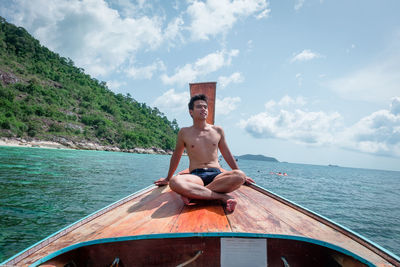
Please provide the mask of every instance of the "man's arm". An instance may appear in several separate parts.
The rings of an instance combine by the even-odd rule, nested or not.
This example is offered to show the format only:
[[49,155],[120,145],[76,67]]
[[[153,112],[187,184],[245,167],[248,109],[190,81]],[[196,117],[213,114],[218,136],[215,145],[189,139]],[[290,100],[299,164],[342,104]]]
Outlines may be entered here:
[[238,165],[237,165],[236,161],[231,153],[229,149],[226,141],[224,132],[222,128],[221,127],[217,127],[218,131],[221,136],[220,142],[219,142],[218,146],[221,153],[225,160],[231,168],[232,170],[239,169]]
[[[219,149],[221,153],[225,160],[231,168],[232,170],[239,169],[238,165],[237,165],[236,161],[230,151],[227,144],[224,133],[223,129],[220,127],[218,127],[218,130],[221,135],[221,138],[219,144]],[[246,184],[255,183],[255,181],[251,178],[246,176],[245,183]]]
[[171,179],[177,168],[179,164],[182,155],[184,151],[185,146],[183,138],[183,133],[182,128],[178,133],[175,150],[174,151],[171,157],[169,169],[168,174],[166,178],[162,178],[154,182],[156,185],[161,186],[168,184],[169,180]]

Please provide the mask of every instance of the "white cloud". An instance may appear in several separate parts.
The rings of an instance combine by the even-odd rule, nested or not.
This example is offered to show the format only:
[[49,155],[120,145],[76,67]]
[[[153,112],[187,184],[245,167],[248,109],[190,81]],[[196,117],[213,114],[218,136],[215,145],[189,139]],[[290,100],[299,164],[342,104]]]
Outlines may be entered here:
[[[161,45],[165,40],[177,37],[179,33],[180,20],[174,20],[163,33],[163,18],[155,15],[150,17],[136,13],[135,14],[127,13],[125,17],[103,0],[89,0],[85,1],[73,0],[60,0],[56,1],[38,0],[27,1],[15,0],[7,12],[11,22],[24,27],[46,46],[66,57],[72,58],[77,66],[82,67],[93,76],[104,75],[115,70],[127,61],[135,57],[136,53],[141,50],[155,49]],[[130,2],[120,0],[116,5],[125,6],[125,11],[130,7],[132,12],[138,12],[140,6],[134,8]]]
[[190,82],[194,82],[199,76],[203,76],[216,71],[223,67],[231,64],[232,58],[239,54],[239,50],[232,50],[228,52],[224,50],[209,54],[202,58],[199,58],[195,63],[191,64],[187,64],[182,67],[177,69],[175,73],[171,76],[164,74],[161,77],[164,84],[177,84],[182,85],[186,84]]
[[286,95],[278,102],[276,102],[273,100],[268,101],[265,105],[266,110],[269,111],[273,111],[271,110],[286,108],[284,109],[291,108],[299,108],[305,106],[306,104],[307,103],[305,98],[301,96],[296,97],[295,99],[290,97],[287,95]]
[[251,135],[257,138],[276,139],[281,139],[303,144],[322,146],[334,145],[335,146],[360,152],[393,157],[400,157],[400,97],[393,98],[389,109],[376,111],[370,115],[363,118],[353,125],[348,127],[343,124],[342,116],[337,112],[327,113],[320,111],[315,112],[305,111],[297,107],[306,105],[306,101],[301,97],[294,99],[288,96],[284,96],[280,101],[276,102],[272,100],[266,103],[266,111],[252,116],[245,120],[241,120],[240,126]]
[[391,113],[397,116],[400,115],[400,98],[398,97],[394,97],[393,99],[392,97],[392,102],[390,106],[390,113]]
[[292,63],[298,61],[307,61],[318,58],[323,57],[319,54],[311,51],[311,50],[306,49],[304,50],[298,54],[293,56],[293,58],[291,60]]
[[[136,56],[138,53],[151,51],[164,46],[171,47],[177,44],[184,44],[188,34],[200,39],[207,39],[209,35],[225,34],[239,18],[254,16],[259,18],[267,16],[269,12],[267,0],[209,0],[204,2],[195,0],[180,4],[183,11],[174,17],[168,17],[165,9],[144,0],[135,2],[128,0],[117,0],[113,1],[101,0],[59,0],[55,1],[39,0],[26,1],[22,0],[15,0],[1,6],[0,13],[11,22],[26,29],[45,46],[65,57],[71,58],[78,67],[82,67],[89,74],[99,78],[104,77],[115,71],[124,71],[134,78],[148,78],[153,76],[155,71],[155,65],[139,67]],[[213,53],[193,64],[188,64],[171,77],[163,76],[163,80],[168,84],[176,83],[176,78],[183,78],[187,81],[191,80],[220,68],[218,58],[223,55],[223,65],[229,64],[230,60],[238,51],[232,49],[232,53],[224,51]],[[131,68],[132,61],[137,64]],[[214,56],[215,63],[211,62]]]
[[256,16],[257,19],[260,19],[268,17],[271,11],[272,10],[267,8],[265,9],[260,13],[257,15]]
[[228,86],[231,83],[240,83],[244,81],[244,78],[241,73],[237,72],[235,72],[228,77],[224,76],[220,76],[218,80],[218,83],[220,88],[224,88]]
[[346,49],[346,53],[349,53],[356,48],[356,45],[355,44],[351,44],[350,48],[348,48]]
[[253,40],[249,40],[247,43],[247,51],[250,52],[253,50],[253,45],[254,47],[253,42]]
[[347,128],[344,132],[340,134],[340,140],[342,145],[346,148],[368,153],[389,156],[395,156],[400,157],[400,97],[394,97],[389,110],[380,110],[375,112],[370,115],[363,118],[351,127]]
[[341,78],[334,79],[326,83],[327,87],[338,94],[345,99],[382,103],[388,102],[393,97],[399,94],[400,88],[400,53],[396,52],[395,53],[374,64],[367,66]]
[[120,90],[124,88],[120,88],[127,85],[127,83],[123,81],[113,80],[110,81],[107,81],[107,85],[111,90],[116,91],[121,91],[123,90]]
[[216,114],[219,115],[227,115],[233,111],[237,109],[238,104],[241,102],[241,98],[239,97],[225,97],[227,98],[219,99],[217,97],[216,104]]
[[342,118],[339,114],[335,112],[330,114],[321,111],[319,112],[308,112],[298,109],[291,111],[283,109],[276,113],[264,112],[251,116],[249,119],[240,121],[240,126],[253,136],[257,138],[273,138],[293,141],[299,143],[314,145],[322,145],[332,143],[334,137],[331,130],[340,127]]
[[121,16],[126,17],[132,17],[136,15],[139,11],[139,6],[136,5],[129,0],[115,0],[111,2],[108,3],[112,6],[114,6],[120,10],[120,12]]
[[270,9],[268,9],[268,4],[266,0],[208,0],[205,2],[193,0],[187,10],[187,12],[192,19],[189,29],[192,34],[192,38],[196,40],[200,39],[207,40],[210,36],[214,36],[218,34],[223,34],[232,28],[236,21],[241,17],[246,17],[252,15],[259,19],[268,16]]
[[165,66],[163,62],[161,60],[157,60],[157,61],[150,65],[143,67],[137,67],[133,66],[126,70],[126,73],[130,76],[136,79],[151,79],[153,76],[154,72],[155,72],[159,70],[165,70]]
[[179,43],[183,43],[184,42],[184,38],[182,34],[184,22],[182,18],[181,17],[177,17],[179,18],[176,18],[168,24],[167,28],[165,29],[164,38],[169,41],[169,45],[171,45],[177,42]]
[[306,0],[296,0],[294,8],[296,11],[300,10],[303,6],[305,1]]
[[175,89],[171,89],[167,91],[163,94],[163,95],[157,98],[152,105],[156,107],[160,110],[166,110],[176,112],[182,111],[188,108],[187,104],[189,103],[190,97],[189,92],[183,92],[179,93],[175,92]]
[[297,73],[295,76],[298,83],[298,86],[301,87],[302,85],[303,77],[302,79],[302,74],[301,73]]
[[[156,107],[160,110],[175,113],[179,113],[188,110],[188,105],[190,98],[189,92],[185,91],[180,93],[175,91],[175,89],[170,89],[156,99],[151,105]],[[216,115],[227,115],[233,111],[237,109],[238,105],[241,101],[241,97],[227,97],[222,99],[216,98]]]
[[329,144],[333,142],[333,137],[332,130],[341,128],[342,118],[339,113],[335,112],[328,114],[322,111],[316,112],[310,112],[299,109],[306,104],[306,100],[300,96],[294,99],[286,95],[282,99],[277,102],[272,100],[268,101],[265,105],[266,111],[252,116],[246,120],[240,122],[241,127],[253,136],[257,138],[274,138],[278,139],[291,140],[298,143],[317,145]]

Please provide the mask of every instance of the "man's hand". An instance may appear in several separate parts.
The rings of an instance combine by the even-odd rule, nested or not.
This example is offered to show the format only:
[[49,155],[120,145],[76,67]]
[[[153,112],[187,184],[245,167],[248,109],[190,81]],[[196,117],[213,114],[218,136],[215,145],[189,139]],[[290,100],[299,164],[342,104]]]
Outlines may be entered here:
[[244,184],[247,185],[254,183],[256,182],[251,178],[246,176]]
[[166,178],[161,178],[153,183],[158,186],[164,186],[168,184],[169,182],[170,181]]

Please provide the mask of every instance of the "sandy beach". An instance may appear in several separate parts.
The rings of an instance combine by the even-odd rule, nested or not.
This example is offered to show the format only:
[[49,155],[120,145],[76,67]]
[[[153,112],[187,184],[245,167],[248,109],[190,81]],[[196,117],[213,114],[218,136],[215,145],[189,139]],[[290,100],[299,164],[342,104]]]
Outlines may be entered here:
[[172,151],[166,151],[162,149],[153,147],[154,148],[141,148],[125,149],[121,149],[117,147],[111,146],[105,146],[98,144],[90,142],[82,142],[78,143],[66,140],[62,143],[54,142],[50,141],[34,140],[28,140],[21,138],[0,138],[0,146],[25,147],[47,148],[50,149],[68,149],[91,150],[107,151],[122,152],[134,153],[145,154],[160,154],[164,155],[168,154],[172,154]]
[[53,149],[72,149],[59,143],[47,141],[35,141],[37,140],[32,141],[28,141],[24,139],[12,139],[0,138],[0,146],[24,147],[37,147]]

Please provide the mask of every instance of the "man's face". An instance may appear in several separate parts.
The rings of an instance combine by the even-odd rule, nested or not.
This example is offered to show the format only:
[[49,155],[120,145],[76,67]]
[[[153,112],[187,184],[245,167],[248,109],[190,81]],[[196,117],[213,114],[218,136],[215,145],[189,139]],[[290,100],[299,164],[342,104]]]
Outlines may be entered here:
[[207,103],[203,100],[196,100],[194,103],[194,105],[193,110],[189,110],[191,116],[195,119],[206,119],[208,115],[208,107]]

